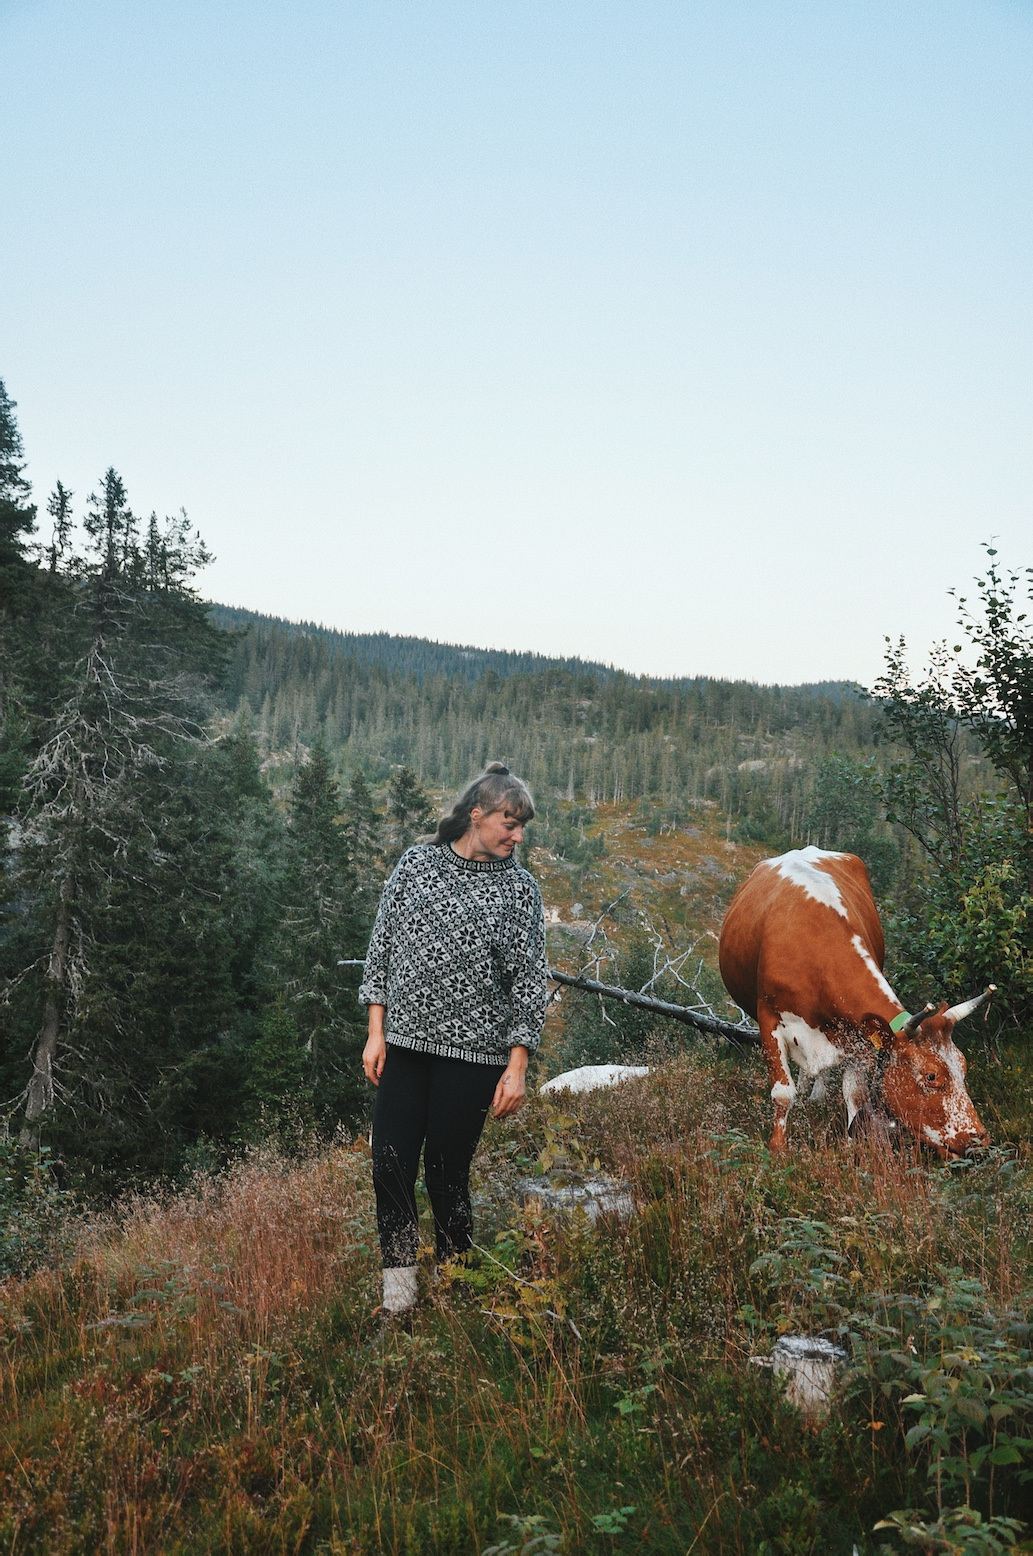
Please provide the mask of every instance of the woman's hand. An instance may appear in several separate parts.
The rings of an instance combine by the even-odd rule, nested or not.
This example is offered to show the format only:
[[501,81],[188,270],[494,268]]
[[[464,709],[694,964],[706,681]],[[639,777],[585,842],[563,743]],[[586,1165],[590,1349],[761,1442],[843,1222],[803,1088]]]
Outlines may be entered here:
[[383,1027],[385,1006],[371,1005],[369,1009],[369,1035],[363,1051],[362,1062],[366,1078],[376,1087],[379,1083],[386,1059],[386,1043]]
[[497,1085],[490,1110],[494,1118],[504,1118],[516,1114],[524,1103],[526,1092],[526,1073],[528,1058],[527,1048],[516,1046],[510,1051],[510,1060]]

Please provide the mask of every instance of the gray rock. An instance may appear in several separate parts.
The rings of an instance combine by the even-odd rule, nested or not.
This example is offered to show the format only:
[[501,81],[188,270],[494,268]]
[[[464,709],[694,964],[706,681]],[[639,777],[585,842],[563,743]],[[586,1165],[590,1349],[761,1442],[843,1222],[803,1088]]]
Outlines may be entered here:
[[538,1202],[547,1209],[568,1213],[581,1209],[593,1223],[603,1214],[615,1214],[624,1220],[634,1214],[635,1208],[628,1183],[601,1175],[567,1180],[564,1174],[552,1174],[537,1178],[521,1178],[516,1185],[526,1202]]

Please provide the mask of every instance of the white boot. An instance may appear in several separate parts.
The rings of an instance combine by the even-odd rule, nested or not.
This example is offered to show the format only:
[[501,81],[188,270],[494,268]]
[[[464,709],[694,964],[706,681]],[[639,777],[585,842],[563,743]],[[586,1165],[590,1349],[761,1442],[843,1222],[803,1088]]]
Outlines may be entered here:
[[403,1267],[397,1267],[383,1270],[383,1308],[387,1314],[401,1313],[415,1306],[418,1294],[417,1275],[417,1265]]

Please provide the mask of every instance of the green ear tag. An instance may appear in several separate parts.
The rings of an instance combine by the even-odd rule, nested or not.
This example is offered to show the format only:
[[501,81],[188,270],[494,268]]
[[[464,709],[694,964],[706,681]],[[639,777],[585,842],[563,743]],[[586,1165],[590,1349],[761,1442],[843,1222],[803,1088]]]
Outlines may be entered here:
[[900,1032],[912,1018],[911,1014],[906,1011],[899,1014],[889,1022],[891,1031],[896,1034]]

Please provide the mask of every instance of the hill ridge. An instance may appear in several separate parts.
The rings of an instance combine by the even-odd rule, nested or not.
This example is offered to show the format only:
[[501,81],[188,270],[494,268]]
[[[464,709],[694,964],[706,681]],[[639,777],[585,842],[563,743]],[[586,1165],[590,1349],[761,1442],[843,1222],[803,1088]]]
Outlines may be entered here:
[[420,681],[437,674],[455,675],[472,682],[490,671],[503,678],[559,670],[610,682],[619,678],[657,688],[678,689],[711,685],[745,686],[790,691],[836,700],[857,695],[852,682],[832,680],[789,685],[738,678],[707,675],[669,677],[641,675],[614,665],[572,656],[550,656],[537,651],[487,648],[389,632],[357,633],[309,621],[296,621],[245,608],[211,602],[209,608],[213,621],[224,630],[256,627],[291,638],[306,637],[318,639],[336,652],[365,665],[378,666],[397,674],[408,674]]

